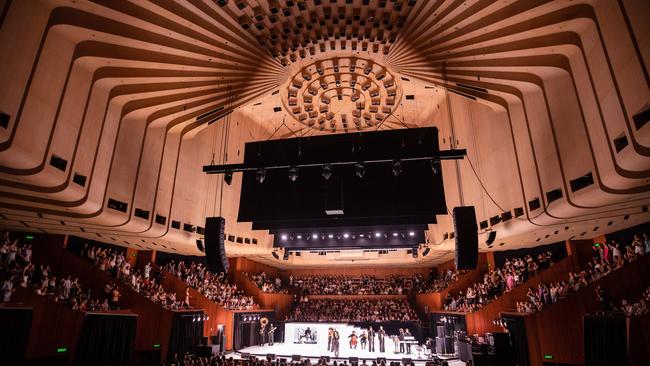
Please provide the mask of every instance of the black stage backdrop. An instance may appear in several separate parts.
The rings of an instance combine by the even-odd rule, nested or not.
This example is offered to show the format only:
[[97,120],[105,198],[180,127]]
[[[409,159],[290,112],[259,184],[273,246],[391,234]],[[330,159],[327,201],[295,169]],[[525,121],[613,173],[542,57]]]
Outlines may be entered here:
[[204,321],[199,318],[203,316],[203,312],[198,312],[194,313],[190,312],[175,312],[173,320],[167,356],[169,360],[173,359],[175,354],[177,354],[180,360],[186,352],[191,351],[197,345],[201,344],[203,335],[203,331]]
[[520,366],[525,366],[529,365],[528,341],[527,339],[524,318],[520,316],[502,316],[502,318],[505,322],[509,333],[509,337],[512,349],[515,365]]
[[18,308],[0,307],[0,323],[4,329],[0,334],[0,355],[2,355],[2,363],[7,366],[22,365],[24,361],[26,349],[28,343],[31,327],[33,308]]
[[237,350],[248,347],[261,344],[259,331],[260,331],[260,319],[264,317],[268,318],[269,322],[268,328],[270,324],[274,324],[278,327],[274,334],[275,343],[282,343],[282,336],[279,324],[275,323],[275,312],[271,311],[267,312],[261,311],[258,312],[234,313],[234,331],[233,348]]
[[584,318],[584,340],[585,366],[628,365],[627,338],[627,318],[622,315],[586,315]]
[[137,319],[137,315],[96,313],[87,313],[85,317],[78,345],[75,364],[79,366],[91,365],[98,366],[111,366],[130,365],[135,336]]

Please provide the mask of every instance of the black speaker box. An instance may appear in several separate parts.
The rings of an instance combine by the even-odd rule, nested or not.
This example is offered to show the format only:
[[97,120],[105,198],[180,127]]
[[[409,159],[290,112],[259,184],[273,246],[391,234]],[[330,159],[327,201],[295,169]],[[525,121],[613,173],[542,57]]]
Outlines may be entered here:
[[207,263],[209,270],[214,273],[224,272],[224,273],[228,272],[229,266],[228,260],[225,252],[224,241],[225,219],[221,217],[207,217],[205,227],[205,251]]
[[201,239],[197,239],[196,241],[197,249],[202,252],[204,252],[203,241]]
[[294,361],[299,362],[301,359],[301,355],[292,355],[292,361]]
[[250,357],[250,353],[245,352],[241,352],[243,353],[240,353],[240,358],[243,359],[249,359]]
[[457,207],[453,208],[454,229],[456,250],[455,265],[458,270],[468,270],[477,268],[478,260],[478,228],[476,222],[475,210],[473,206],[467,206],[463,207]]
[[488,245],[492,245],[494,242],[496,238],[496,231],[490,231],[487,238],[486,243]]

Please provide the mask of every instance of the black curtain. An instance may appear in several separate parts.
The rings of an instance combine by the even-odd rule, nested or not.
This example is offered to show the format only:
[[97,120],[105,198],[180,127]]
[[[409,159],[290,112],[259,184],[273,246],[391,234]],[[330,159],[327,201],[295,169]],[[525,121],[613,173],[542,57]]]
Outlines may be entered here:
[[584,340],[585,366],[600,366],[619,365],[623,366],[628,364],[627,340],[627,326],[626,317],[621,315],[586,315],[584,318]]
[[77,348],[75,364],[79,366],[91,365],[98,366],[109,366],[130,365],[135,336],[137,317],[138,316],[134,315],[87,313],[85,317]]
[[520,366],[525,366],[529,365],[528,340],[527,340],[525,323],[523,317],[507,317],[502,317],[506,324],[509,334],[509,338],[512,349],[515,365]]
[[175,313],[172,326],[168,351],[168,359],[172,360],[177,353],[180,359],[186,352],[191,351],[194,346],[201,344],[203,335],[203,326],[204,322],[201,320],[196,320],[198,316],[202,316],[204,314],[192,313]]
[[260,319],[265,316],[269,321],[269,325],[267,325],[267,333],[271,324],[274,324],[278,329],[275,330],[274,335],[275,342],[277,343],[282,341],[280,334],[281,333],[280,324],[275,324],[275,312],[270,311],[268,312],[263,311],[259,312],[253,312],[237,313],[233,314],[234,320],[233,349],[238,350],[247,347],[260,344],[260,338],[259,334],[260,326]]
[[31,327],[33,308],[8,308],[0,307],[0,324],[2,324],[2,331],[0,331],[0,355],[2,355],[2,364],[7,366],[22,365],[24,361],[26,349],[28,343]]

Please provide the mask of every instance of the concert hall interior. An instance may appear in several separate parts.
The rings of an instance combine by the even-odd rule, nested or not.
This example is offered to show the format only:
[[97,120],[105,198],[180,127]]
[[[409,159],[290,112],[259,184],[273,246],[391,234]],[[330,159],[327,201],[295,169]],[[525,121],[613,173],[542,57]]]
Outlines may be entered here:
[[647,0],[0,0],[0,161],[0,365],[231,366],[650,366],[650,26]]

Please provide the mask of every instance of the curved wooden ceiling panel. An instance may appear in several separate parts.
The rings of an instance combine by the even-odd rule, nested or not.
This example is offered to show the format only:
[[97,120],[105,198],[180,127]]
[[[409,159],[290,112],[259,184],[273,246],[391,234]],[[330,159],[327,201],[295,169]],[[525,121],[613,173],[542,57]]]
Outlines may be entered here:
[[[232,185],[225,185],[220,177],[202,175],[200,167],[208,162],[241,162],[245,142],[262,139],[435,125],[439,128],[442,148],[467,148],[466,161],[442,164],[448,205],[475,205],[479,220],[498,232],[496,249],[515,248],[568,239],[594,236],[648,220],[650,177],[650,129],[640,115],[650,107],[650,28],[637,14],[650,13],[650,4],[632,1],[473,0],[397,1],[361,0],[249,1],[175,0],[91,1],[36,0],[9,1],[0,28],[1,81],[0,110],[5,116],[0,132],[0,221],[4,227],[80,235],[134,247],[194,254],[205,216],[220,215],[227,217],[228,255],[246,255],[277,266],[324,265],[324,259],[308,255],[280,262],[272,257],[269,233],[252,231],[249,223],[236,223],[241,178],[235,175]],[[382,254],[375,264],[429,266],[451,258],[454,241],[445,238],[453,229],[450,217],[440,217],[427,233],[431,255],[414,259],[405,253]]]

